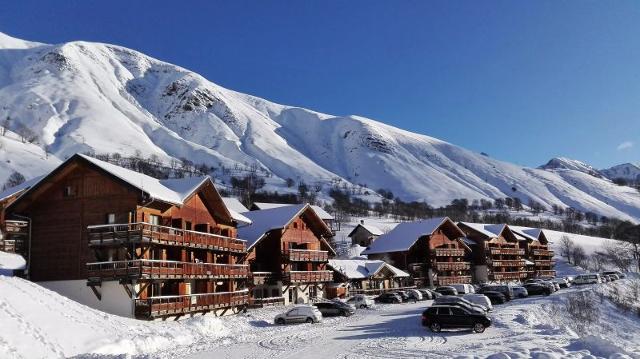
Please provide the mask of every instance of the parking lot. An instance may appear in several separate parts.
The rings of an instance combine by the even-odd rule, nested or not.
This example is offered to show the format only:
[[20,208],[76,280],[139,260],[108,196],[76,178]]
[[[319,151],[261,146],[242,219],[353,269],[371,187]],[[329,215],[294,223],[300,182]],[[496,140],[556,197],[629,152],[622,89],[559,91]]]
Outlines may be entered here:
[[[300,358],[416,358],[485,357],[499,353],[506,358],[525,358],[544,353],[553,357],[582,357],[587,354],[599,357],[608,357],[612,354],[619,353],[640,358],[640,344],[637,339],[612,327],[609,333],[598,333],[616,339],[605,346],[591,338],[582,338],[562,324],[562,319],[550,315],[549,306],[560,301],[562,297],[574,291],[589,290],[591,286],[581,286],[563,290],[550,296],[538,296],[515,300],[503,305],[496,306],[491,315],[493,325],[480,335],[467,330],[433,333],[420,325],[420,314],[432,301],[425,301],[414,303],[379,305],[374,309],[358,310],[356,314],[350,317],[325,318],[322,323],[278,326],[272,324],[274,314],[284,311],[283,307],[250,311],[247,315],[229,319],[236,334],[218,343],[204,343],[163,354],[166,357],[210,358],[214,356],[229,358]],[[628,321],[627,328],[639,330],[638,320],[606,312],[615,321]],[[604,346],[607,353],[602,352]]]

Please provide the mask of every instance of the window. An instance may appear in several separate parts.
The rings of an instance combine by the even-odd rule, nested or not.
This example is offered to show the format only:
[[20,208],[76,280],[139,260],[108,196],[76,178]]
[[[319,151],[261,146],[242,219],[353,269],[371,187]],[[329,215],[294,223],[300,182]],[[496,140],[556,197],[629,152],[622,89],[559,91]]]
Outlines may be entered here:
[[438,308],[438,314],[441,315],[451,315],[451,311],[450,308]]
[[297,222],[294,222],[293,224],[293,228],[296,229],[298,228],[298,226]]
[[115,224],[116,218],[115,213],[108,213],[106,216],[106,223],[109,224]]
[[186,221],[185,224],[185,229],[187,230],[191,230],[192,228],[192,223],[190,221]]
[[460,315],[460,316],[468,314],[465,311],[459,308],[451,308],[452,314],[455,315]]
[[149,218],[149,223],[153,225],[160,225],[160,216],[154,215],[150,215]]
[[75,195],[75,191],[73,187],[71,186],[65,186],[63,190],[63,197],[70,197]]

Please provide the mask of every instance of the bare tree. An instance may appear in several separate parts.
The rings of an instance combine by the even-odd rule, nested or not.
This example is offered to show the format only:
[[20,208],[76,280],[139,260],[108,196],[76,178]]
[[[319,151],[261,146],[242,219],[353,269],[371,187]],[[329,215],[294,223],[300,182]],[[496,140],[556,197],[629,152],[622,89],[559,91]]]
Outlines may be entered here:
[[14,171],[7,179],[3,187],[3,190],[14,187],[21,184],[25,181],[25,177],[20,173],[16,171]]
[[569,263],[571,263],[571,256],[574,244],[571,240],[568,235],[563,235],[560,240],[560,253],[561,255],[569,260]]

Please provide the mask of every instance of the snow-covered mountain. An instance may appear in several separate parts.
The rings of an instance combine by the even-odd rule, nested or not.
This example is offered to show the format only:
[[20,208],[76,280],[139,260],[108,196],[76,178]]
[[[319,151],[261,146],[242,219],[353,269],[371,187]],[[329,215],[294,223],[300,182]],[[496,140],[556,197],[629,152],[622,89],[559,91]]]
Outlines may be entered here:
[[607,178],[611,179],[615,179],[620,178],[630,181],[636,182],[640,182],[640,164],[628,163],[617,165],[607,169],[601,170],[601,171]]
[[563,157],[555,157],[548,161],[545,165],[539,166],[540,169],[546,169],[550,170],[557,169],[565,169],[578,171],[592,175],[598,177],[602,177],[601,173],[590,165],[584,162],[577,160],[567,158]]
[[[0,182],[13,170],[25,171],[24,163],[37,167],[43,172],[75,152],[84,152],[133,154],[138,151],[146,156],[154,154],[167,163],[173,158],[186,158],[220,168],[257,167],[271,175],[270,185],[284,184],[287,178],[313,183],[329,184],[339,179],[344,183],[362,184],[374,189],[385,188],[404,199],[423,199],[433,205],[448,204],[453,198],[492,199],[503,197],[519,197],[526,205],[531,199],[549,207],[554,204],[636,221],[640,218],[640,195],[635,189],[615,185],[609,181],[572,169],[541,169],[525,168],[491,158],[431,137],[406,131],[369,119],[357,116],[334,116],[297,107],[281,105],[223,88],[186,69],[157,60],[130,49],[106,44],[79,42],[50,45],[24,41],[0,33],[0,120],[10,117],[9,127],[13,132],[22,133],[26,127],[39,136],[33,144],[23,143],[4,147],[0,175]],[[37,175],[31,167],[26,175]]]

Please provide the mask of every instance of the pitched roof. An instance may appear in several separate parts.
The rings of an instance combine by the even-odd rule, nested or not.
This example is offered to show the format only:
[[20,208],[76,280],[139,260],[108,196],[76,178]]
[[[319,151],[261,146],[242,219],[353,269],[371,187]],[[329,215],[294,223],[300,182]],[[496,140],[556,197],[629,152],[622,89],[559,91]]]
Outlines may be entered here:
[[0,193],[0,201],[4,200],[21,192],[28,189],[41,180],[45,176],[39,176],[28,180],[16,186],[6,189]]
[[[434,231],[447,222],[449,222],[454,226],[456,225],[447,217],[442,217],[412,222],[404,222],[399,224],[391,231],[377,238],[372,244],[363,254],[370,254],[394,252],[405,251],[409,249],[420,237],[431,235]],[[460,230],[460,237],[465,236]]]
[[368,224],[359,223],[348,235],[348,237],[351,237],[358,228],[361,227],[363,228],[373,235],[378,236],[379,236],[385,233],[384,232],[376,226]]
[[512,231],[510,226],[506,224],[486,224],[478,223],[462,222],[458,223],[464,228],[465,226],[472,229],[472,230],[492,239],[498,237],[502,235],[507,241],[518,241],[518,235]]
[[[238,229],[238,237],[247,241],[247,250],[251,248],[270,231],[284,228],[294,219],[301,215],[305,210],[310,209],[312,213],[317,216],[308,204],[300,204],[296,205],[289,205],[267,209],[251,211],[243,213],[253,224]],[[331,233],[330,229],[320,220],[328,233]],[[327,242],[327,246],[330,248]]]
[[251,220],[242,214],[244,212],[248,212],[248,210],[237,198],[233,197],[223,197],[222,199],[233,218],[233,219],[242,224],[252,224]]
[[366,279],[371,277],[378,273],[382,268],[386,268],[392,272],[395,277],[408,277],[409,274],[383,261],[379,260],[351,259],[330,259],[328,263],[329,267],[340,273],[348,279]]
[[[282,207],[287,206],[295,206],[296,204],[277,203],[255,202],[252,207],[254,207],[260,210],[270,209]],[[312,208],[316,213],[322,220],[332,220],[335,218],[319,206],[315,205],[311,205]]]
[[[521,237],[525,240],[537,240],[538,238],[539,229],[531,229],[526,227],[516,226],[509,226],[513,233]],[[532,235],[532,230],[536,231],[535,235]]]

